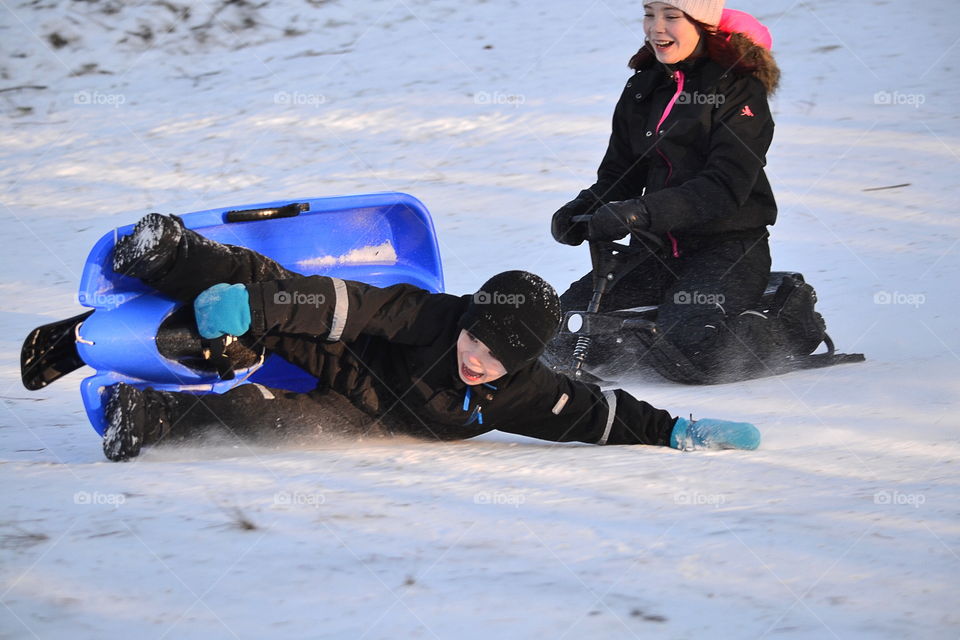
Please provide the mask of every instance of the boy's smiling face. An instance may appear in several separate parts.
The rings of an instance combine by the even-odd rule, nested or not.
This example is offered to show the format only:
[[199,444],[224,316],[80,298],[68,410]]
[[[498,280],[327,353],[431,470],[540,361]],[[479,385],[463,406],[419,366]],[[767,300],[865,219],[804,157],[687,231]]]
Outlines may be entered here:
[[471,386],[492,382],[504,376],[507,372],[500,361],[493,356],[486,345],[465,330],[461,330],[457,343],[457,356],[458,372],[462,381]]

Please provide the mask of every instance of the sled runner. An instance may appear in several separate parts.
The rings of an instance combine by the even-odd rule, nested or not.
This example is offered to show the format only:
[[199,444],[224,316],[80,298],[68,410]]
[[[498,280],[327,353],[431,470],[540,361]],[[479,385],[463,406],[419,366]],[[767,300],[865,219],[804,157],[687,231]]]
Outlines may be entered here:
[[[196,330],[192,309],[157,293],[137,279],[113,273],[110,256],[117,239],[132,232],[132,223],[103,236],[95,245],[86,260],[79,289],[79,302],[92,309],[70,319],[36,328],[25,340],[21,354],[21,373],[24,386],[34,391],[87,364],[97,371],[81,383],[81,394],[90,423],[101,436],[104,428],[101,388],[119,382],[162,390],[223,393],[237,383],[237,379],[295,391],[308,391],[316,386],[316,378],[274,355],[245,362],[237,369],[237,359],[230,359],[230,341],[202,341]],[[184,226],[218,242],[251,248],[300,274],[334,276],[382,287],[405,282],[435,293],[444,290],[442,268],[432,220],[426,207],[412,195],[387,193],[275,202],[194,212],[181,216]]]
[[[647,237],[637,237],[641,241],[633,246],[611,242],[589,242],[593,272],[593,297],[584,311],[566,311],[558,337],[545,357],[546,361],[553,369],[570,376],[599,384],[651,369],[671,381],[688,384],[715,384],[782,374],[787,372],[864,361],[864,354],[837,354],[833,341],[824,330],[816,331],[812,343],[792,344],[787,339],[773,356],[748,368],[730,368],[705,371],[696,366],[657,329],[657,306],[599,312],[603,295],[628,273],[653,256]],[[771,272],[765,293],[754,312],[762,314],[776,313],[778,290],[805,283],[802,274],[794,272]],[[587,223],[590,215],[574,216],[574,222]],[[822,343],[824,353],[812,353]]]

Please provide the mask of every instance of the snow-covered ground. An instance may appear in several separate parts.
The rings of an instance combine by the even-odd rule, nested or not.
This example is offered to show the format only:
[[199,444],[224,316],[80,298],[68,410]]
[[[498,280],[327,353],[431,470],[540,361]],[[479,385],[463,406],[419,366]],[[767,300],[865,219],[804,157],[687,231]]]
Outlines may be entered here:
[[586,251],[554,244],[547,229],[551,212],[591,181],[608,136],[610,113],[627,74],[625,62],[642,40],[639,1],[292,0],[284,3],[4,0],[0,5],[0,215],[3,224],[0,331],[0,638],[212,637],[453,638],[629,638],[636,637],[957,638],[960,633],[960,371],[958,165],[960,154],[959,80],[956,0],[922,2],[745,0],[733,7],[754,12],[771,27],[785,82],[774,102],[778,128],[768,167],[782,210],[772,236],[776,267],[801,270],[817,288],[830,331],[843,349],[868,354],[863,364],[709,388],[687,388],[652,379],[630,383],[632,393],[679,414],[747,419],[760,426],[765,440],[759,452],[682,453],[656,448],[559,445],[496,435],[449,445],[405,441],[259,448],[199,447],[150,451],[131,464],[108,464],[81,410],[77,374],[33,395],[20,387],[19,343],[31,327],[75,313],[75,293],[85,253],[104,232],[150,211],[177,212],[285,198],[401,190],[423,199],[435,216],[450,292],[472,291],[491,274],[511,267],[538,271],[560,289],[588,268]]

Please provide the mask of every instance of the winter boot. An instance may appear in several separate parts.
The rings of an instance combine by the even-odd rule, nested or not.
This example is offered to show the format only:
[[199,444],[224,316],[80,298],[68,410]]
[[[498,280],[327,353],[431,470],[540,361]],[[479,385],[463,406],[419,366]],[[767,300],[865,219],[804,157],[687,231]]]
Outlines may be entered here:
[[116,273],[149,281],[160,277],[170,268],[174,261],[183,232],[183,225],[181,220],[175,216],[167,216],[157,213],[150,213],[139,220],[130,235],[119,238],[114,249],[112,260],[112,268]]
[[141,390],[124,383],[118,383],[106,388],[105,409],[106,428],[103,439],[103,450],[106,457],[113,461],[122,461],[138,456],[142,446],[155,443],[168,433],[172,427],[171,410],[172,403],[165,397],[173,395],[148,389]]
[[813,309],[818,298],[812,286],[786,275],[775,294],[769,311],[770,315],[779,321],[779,329],[791,355],[805,356],[811,354],[826,337],[825,322],[822,316]]

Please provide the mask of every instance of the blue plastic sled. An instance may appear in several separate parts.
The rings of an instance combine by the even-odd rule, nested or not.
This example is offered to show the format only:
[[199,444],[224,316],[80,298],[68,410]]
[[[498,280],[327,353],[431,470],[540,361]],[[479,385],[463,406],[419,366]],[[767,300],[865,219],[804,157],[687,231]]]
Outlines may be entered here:
[[[182,216],[185,226],[219,242],[249,247],[275,260],[288,269],[306,275],[330,275],[378,286],[408,283],[433,292],[444,291],[442,268],[431,216],[425,206],[411,195],[393,192],[375,194],[273,202],[195,212]],[[104,387],[122,381],[141,387],[200,393],[224,393],[242,379],[292,391],[307,391],[315,387],[317,379],[273,354],[260,364],[236,373],[236,381],[222,381],[216,373],[196,370],[161,355],[155,342],[161,322],[182,305],[153,291],[137,280],[114,273],[110,267],[111,251],[118,237],[132,233],[132,224],[101,237],[87,257],[79,289],[79,303],[96,310],[77,330],[77,351],[84,362],[98,371],[81,383],[81,392],[88,417],[95,430],[102,435],[105,428],[101,394]],[[266,210],[292,216],[260,219]]]

